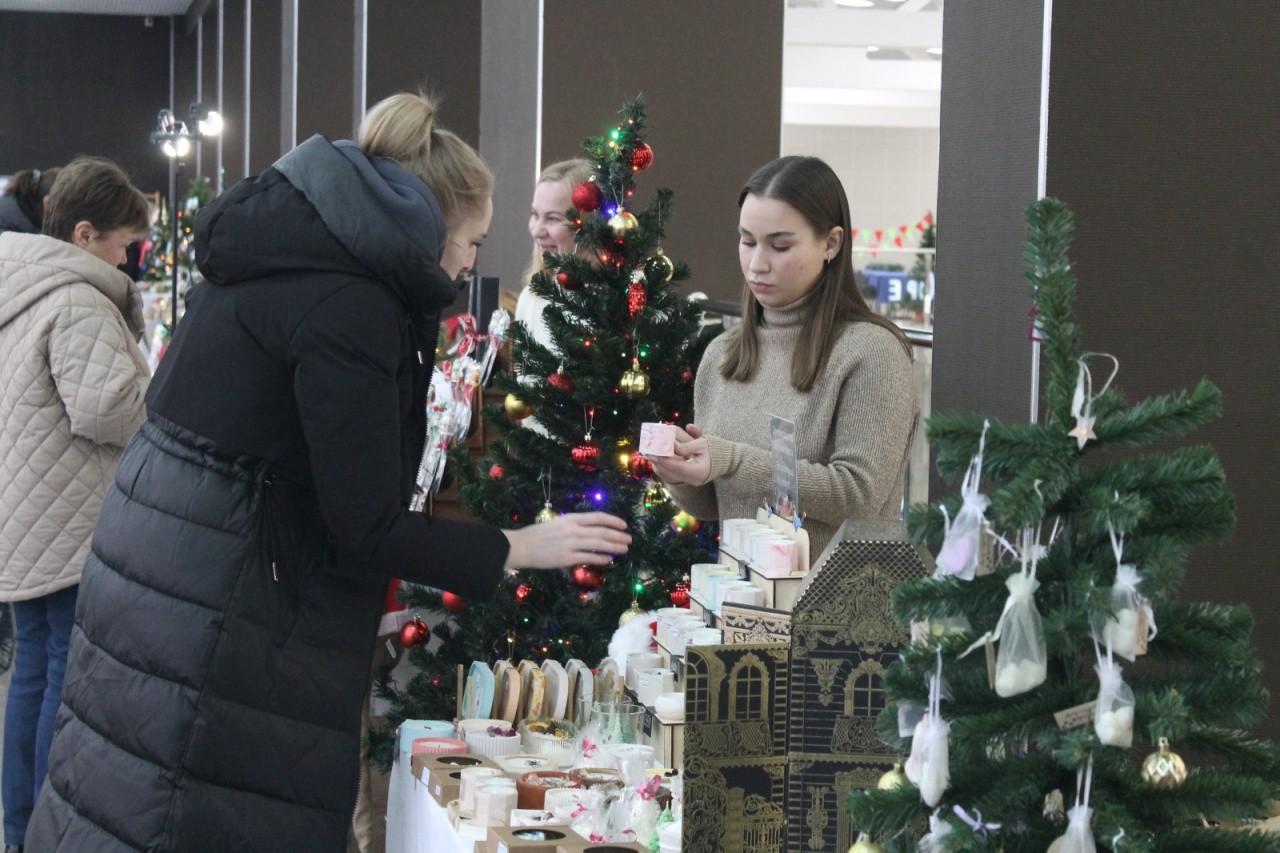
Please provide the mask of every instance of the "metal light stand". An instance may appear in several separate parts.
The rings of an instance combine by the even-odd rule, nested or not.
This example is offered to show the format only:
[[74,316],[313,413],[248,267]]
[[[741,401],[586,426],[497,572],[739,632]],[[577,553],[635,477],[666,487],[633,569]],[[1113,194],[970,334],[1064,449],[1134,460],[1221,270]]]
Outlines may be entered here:
[[171,203],[171,237],[170,262],[172,267],[170,340],[175,333],[179,315],[179,274],[178,270],[179,226],[178,178],[182,168],[182,158],[202,139],[218,135],[221,130],[221,115],[194,102],[190,109],[190,117],[196,126],[196,131],[191,131],[185,122],[176,119],[172,110],[166,108],[159,112],[156,129],[150,136],[151,142],[160,146],[161,150],[169,159],[169,195]]

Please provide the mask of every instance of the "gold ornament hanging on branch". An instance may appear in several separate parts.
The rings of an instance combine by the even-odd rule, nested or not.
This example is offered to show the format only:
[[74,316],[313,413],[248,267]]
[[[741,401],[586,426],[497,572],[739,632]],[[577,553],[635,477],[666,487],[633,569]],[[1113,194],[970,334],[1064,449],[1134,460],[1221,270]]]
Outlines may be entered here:
[[634,215],[627,211],[619,211],[608,220],[608,224],[615,237],[620,238],[625,238],[638,227],[638,221]]
[[1182,758],[1171,750],[1167,738],[1159,737],[1157,751],[1147,756],[1142,765],[1141,776],[1144,785],[1155,790],[1169,791],[1178,789],[1185,782],[1187,775],[1187,768]]
[[634,400],[644,398],[650,393],[651,384],[649,375],[641,369],[637,359],[633,359],[632,367],[623,374],[619,382],[619,389],[626,398]]
[[895,762],[893,768],[882,775],[875,786],[879,790],[892,790],[909,783],[904,771],[903,766],[900,762]]
[[539,523],[547,522],[555,519],[560,516],[554,509],[550,501],[547,501],[537,514],[535,520]]
[[513,393],[510,393],[505,396],[503,407],[507,416],[515,420],[522,420],[528,417],[532,411],[532,407],[528,404],[521,400]]

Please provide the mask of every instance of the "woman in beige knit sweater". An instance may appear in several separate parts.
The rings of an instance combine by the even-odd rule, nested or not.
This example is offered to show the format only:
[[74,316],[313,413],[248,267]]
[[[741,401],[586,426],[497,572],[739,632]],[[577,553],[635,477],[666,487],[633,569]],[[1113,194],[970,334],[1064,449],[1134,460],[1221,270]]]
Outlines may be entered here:
[[742,323],[713,341],[705,352],[695,381],[694,422],[681,435],[674,456],[652,462],[680,506],[701,519],[749,517],[773,492],[769,415],[776,415],[795,422],[799,505],[811,540],[811,560],[815,562],[846,518],[897,518],[900,512],[905,464],[918,417],[909,343],[895,325],[870,311],[857,290],[851,264],[849,207],[842,185],[830,167],[818,158],[790,156],[770,162],[752,176],[739,196],[739,255],[745,282],[742,298]]

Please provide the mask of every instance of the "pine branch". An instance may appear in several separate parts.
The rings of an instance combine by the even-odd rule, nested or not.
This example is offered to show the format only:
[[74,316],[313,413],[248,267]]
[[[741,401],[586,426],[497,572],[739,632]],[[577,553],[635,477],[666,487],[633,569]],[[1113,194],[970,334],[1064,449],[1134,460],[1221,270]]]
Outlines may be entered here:
[[1129,409],[1110,415],[1100,416],[1095,428],[1100,445],[1145,446],[1160,440],[1181,437],[1222,415],[1222,396],[1217,386],[1203,378],[1191,392],[1181,391],[1141,401]]

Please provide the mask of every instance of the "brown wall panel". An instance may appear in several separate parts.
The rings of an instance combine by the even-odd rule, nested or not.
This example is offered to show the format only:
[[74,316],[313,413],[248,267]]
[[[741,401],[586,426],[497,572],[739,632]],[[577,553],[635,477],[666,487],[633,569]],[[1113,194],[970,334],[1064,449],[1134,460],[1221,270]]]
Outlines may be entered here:
[[[244,177],[243,155],[244,144],[244,7],[246,0],[224,0],[224,33],[223,86],[222,110],[224,121],[224,129],[222,137],[223,188],[228,188]],[[216,103],[216,89],[212,100]]]
[[693,275],[684,292],[701,290],[714,297],[737,298],[742,284],[735,246],[737,195],[750,173],[779,154],[781,119],[781,80],[784,4],[773,0],[709,0],[693,4],[682,0],[619,0],[605,4],[575,0],[546,0],[544,26],[542,160],[547,163],[579,154],[582,139],[608,131],[623,101],[643,92],[653,130],[650,141],[655,150],[655,163],[639,182],[637,194],[644,201],[657,187],[668,186],[675,191],[675,212],[668,225],[667,253],[691,265]]
[[149,28],[140,16],[103,16],[0,11],[0,61],[5,81],[0,86],[0,174],[63,164],[81,153],[106,156],[120,164],[141,189],[166,191],[168,168],[149,140],[158,113],[168,102],[168,18],[155,18]]
[[[1271,341],[1275,319],[1275,270],[1280,268],[1280,243],[1271,236],[1280,206],[1272,175],[1280,150],[1270,103],[1280,85],[1280,60],[1272,40],[1280,28],[1280,4],[1216,3],[1209,28],[1205,5],[1189,0],[1160,3],[1161,15],[1151,15],[1151,4],[1119,4],[1098,0],[1054,0],[1047,190],[1072,206],[1078,223],[1073,265],[1078,278],[1083,346],[1114,353],[1122,363],[1117,383],[1132,399],[1184,388],[1207,376],[1224,390],[1226,416],[1194,436],[1217,447],[1237,502],[1238,527],[1229,544],[1193,550],[1184,597],[1251,604],[1256,622],[1255,641],[1267,665],[1264,676],[1273,695],[1280,693],[1280,614],[1274,580],[1280,568],[1274,519],[1280,514],[1280,451],[1270,437],[1280,406],[1280,357]],[[1266,727],[1271,738],[1280,735],[1275,713]]]
[[352,89],[354,6],[352,0],[308,0],[299,4],[298,39],[298,106],[297,141],[301,142],[318,132],[332,139],[350,138],[353,134],[351,107]]
[[[1026,421],[1029,414],[1031,349],[1027,338],[1029,298],[1022,274],[1023,211],[1036,197],[1040,103],[1040,61],[1043,17],[1040,4],[1021,0],[950,0],[944,14],[945,58],[942,69],[938,206],[938,271],[932,391],[933,411],[983,411],[1004,419]],[[931,494],[944,494],[955,489],[934,482]]]
[[[443,125],[474,145],[479,143],[479,119],[481,32],[481,3],[474,0],[434,0],[430,4],[412,0],[371,0],[368,10],[367,101],[369,107],[393,93],[426,88],[444,98],[439,119]],[[345,109],[350,102],[348,98],[338,105]],[[350,53],[345,66],[350,67]]]
[[250,126],[249,137],[251,174],[261,172],[277,160],[280,155],[281,79],[281,57],[282,19],[280,3],[273,0],[247,0],[252,3],[251,18],[251,33]]

